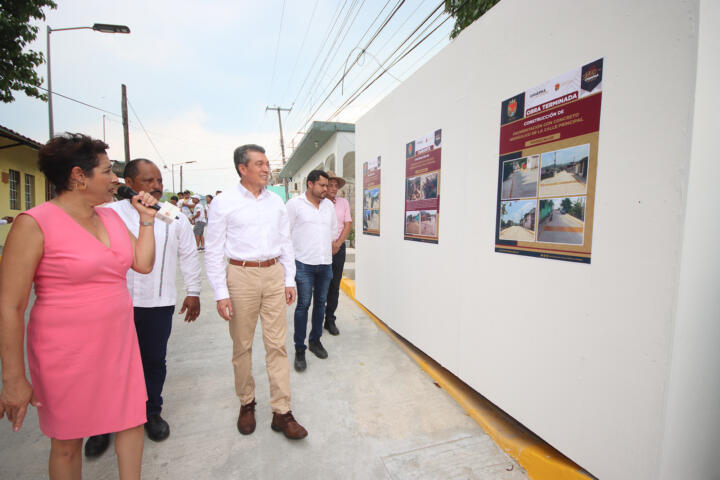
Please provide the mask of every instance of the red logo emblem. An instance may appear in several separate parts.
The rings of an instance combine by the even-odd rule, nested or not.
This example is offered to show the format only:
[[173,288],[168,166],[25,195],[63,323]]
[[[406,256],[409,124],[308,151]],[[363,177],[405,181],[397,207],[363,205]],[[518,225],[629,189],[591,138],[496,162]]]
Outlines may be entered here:
[[514,117],[517,111],[517,101],[514,99],[508,103],[507,111],[508,117]]
[[557,83],[555,85],[555,91],[558,91],[560,87],[560,85],[561,84]]

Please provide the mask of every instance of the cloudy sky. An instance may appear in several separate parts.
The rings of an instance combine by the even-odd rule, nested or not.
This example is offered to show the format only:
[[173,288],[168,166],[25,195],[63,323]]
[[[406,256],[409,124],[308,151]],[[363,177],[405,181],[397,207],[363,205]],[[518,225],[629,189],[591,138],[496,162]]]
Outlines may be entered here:
[[[320,103],[340,78],[347,58],[350,66],[360,50],[355,47],[364,46],[401,1],[395,0],[223,0],[209,1],[167,0],[111,2],[94,0],[58,0],[58,9],[46,11],[34,49],[46,52],[46,25],[59,28],[106,23],[128,25],[132,31],[131,35],[107,34],[86,30],[53,32],[51,38],[53,91],[99,108],[95,109],[61,97],[53,97],[55,132],[72,131],[103,138],[103,124],[111,158],[122,160],[121,84],[128,86],[131,157],[146,157],[168,167],[164,172],[166,189],[172,189],[171,164],[195,161],[184,167],[184,188],[204,193],[227,188],[238,181],[232,167],[232,150],[245,142],[265,145],[271,162],[281,162],[277,113],[265,111],[266,106],[294,107],[290,113],[282,113],[287,157],[312,120],[353,122],[446,45],[453,22],[451,18],[350,105],[333,117],[340,106],[378,69],[378,63],[396,57],[448,17],[441,9],[420,26],[442,2],[435,0],[406,0],[346,77],[342,95],[339,87],[321,107]],[[47,103],[17,93],[14,104],[0,104],[0,124],[43,143],[49,138]],[[175,189],[179,189],[179,172],[175,165]],[[401,43],[419,26],[419,30],[401,47]],[[39,70],[43,78],[47,77],[45,64]]]

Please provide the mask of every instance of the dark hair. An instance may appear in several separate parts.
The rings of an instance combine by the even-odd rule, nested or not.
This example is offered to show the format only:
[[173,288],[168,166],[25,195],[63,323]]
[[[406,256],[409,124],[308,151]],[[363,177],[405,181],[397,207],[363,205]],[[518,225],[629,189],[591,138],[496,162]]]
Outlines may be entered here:
[[124,169],[123,176],[125,178],[130,178],[134,180],[137,175],[138,175],[139,171],[139,164],[144,162],[149,164],[156,165],[151,161],[144,158],[139,158],[131,160],[127,163]]
[[185,195],[189,195],[192,193],[188,190],[183,191],[185,192],[181,192]]
[[51,138],[38,152],[38,167],[55,187],[58,193],[70,190],[69,181],[72,169],[77,166],[89,177],[93,176],[92,170],[99,164],[98,155],[105,154],[108,147],[106,143],[83,134],[66,132],[65,134]]
[[308,174],[306,182],[306,187],[308,182],[310,182],[314,183],[319,180],[320,177],[323,177],[329,180],[329,177],[327,173],[321,170],[313,170]]
[[179,200],[177,196],[174,195],[170,197],[170,200],[173,200],[178,201]]
[[211,201],[214,197],[212,196],[214,195],[209,194],[207,194],[206,197],[207,200],[208,196]]
[[258,145],[254,144],[247,144],[236,148],[233,155],[235,167],[236,172],[241,176],[237,167],[241,164],[247,167],[249,160],[246,152],[253,151],[264,154],[266,149]]

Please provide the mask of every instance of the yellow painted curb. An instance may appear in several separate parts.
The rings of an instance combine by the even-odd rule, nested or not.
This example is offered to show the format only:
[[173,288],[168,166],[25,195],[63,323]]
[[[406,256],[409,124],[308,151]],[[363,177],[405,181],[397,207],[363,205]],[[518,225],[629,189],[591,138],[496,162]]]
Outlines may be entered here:
[[341,282],[341,289],[386,333],[442,388],[448,392],[463,408],[503,450],[521,465],[532,480],[590,480],[594,478],[571,460],[538,437],[421,351],[387,326],[355,298],[355,284],[353,280],[344,277]]

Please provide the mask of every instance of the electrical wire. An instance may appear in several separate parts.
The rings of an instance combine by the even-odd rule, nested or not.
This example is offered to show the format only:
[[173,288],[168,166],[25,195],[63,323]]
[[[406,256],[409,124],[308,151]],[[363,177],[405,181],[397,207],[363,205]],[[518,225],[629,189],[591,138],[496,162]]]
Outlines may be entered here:
[[[66,99],[74,102],[105,113],[119,117],[123,117],[121,115],[114,112],[109,111],[84,102],[65,95],[59,93],[53,90],[52,94]],[[37,88],[47,92],[49,91],[46,88],[39,86]]]
[[286,4],[286,0],[283,0],[282,10],[281,11],[280,24],[279,28],[275,54],[273,65],[273,69],[272,74],[270,85],[270,90],[272,93],[272,88],[274,84],[274,79],[275,77],[280,43],[285,9]]
[[[423,25],[428,22],[429,19],[436,14],[439,9],[444,5],[444,0],[414,29],[411,33],[390,55],[386,60],[381,63],[380,62],[378,67],[359,88],[362,88],[380,69],[384,70],[378,78],[388,71],[384,66],[400,49],[404,44],[408,42]],[[332,93],[337,89],[345,75],[344,75],[331,91],[302,125],[301,129],[307,125],[318,112],[329,98]],[[375,82],[378,79],[374,79],[371,84]],[[330,118],[335,118],[335,114]],[[365,92],[366,88],[361,91]]]
[[128,104],[143,130],[148,140],[157,154],[160,159],[162,163],[164,168],[167,169],[167,165],[159,151],[156,146],[154,142],[145,128],[130,101],[128,99]]
[[296,56],[296,60],[290,75],[288,78],[288,83],[286,88],[282,95],[281,99],[284,99],[287,94],[291,84],[302,52],[315,15],[319,0],[316,0],[308,24],[307,28],[304,35],[303,40]]

